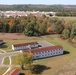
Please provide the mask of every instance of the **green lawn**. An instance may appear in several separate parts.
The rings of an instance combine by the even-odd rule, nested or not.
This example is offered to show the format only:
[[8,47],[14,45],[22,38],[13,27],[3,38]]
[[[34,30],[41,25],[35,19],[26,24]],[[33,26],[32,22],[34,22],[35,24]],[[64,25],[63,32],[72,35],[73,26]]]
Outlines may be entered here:
[[1,54],[5,52],[0,51],[0,55]]
[[15,59],[16,61],[16,56],[12,56],[11,58],[12,60],[12,64],[15,65],[16,63]]
[[[12,45],[10,44],[19,43],[27,42],[38,41],[45,41],[45,40],[53,44],[58,45],[62,45],[65,51],[66,51],[70,54],[68,54],[57,56],[51,57],[43,59],[35,60],[34,63],[36,64],[43,65],[47,67],[49,67],[49,69],[46,69],[44,70],[39,74],[38,75],[55,75],[59,70],[63,68],[63,66],[64,66],[70,61],[75,58],[76,58],[76,48],[75,48],[69,43],[65,40],[60,39],[58,36],[59,35],[46,35],[48,36],[34,37],[35,38],[31,37],[32,38],[28,40],[28,38],[25,40],[7,40],[7,42],[9,45],[10,46]],[[35,75],[37,74],[31,74],[31,72],[27,71],[20,71],[22,72],[26,72],[26,75]],[[15,57],[12,57],[12,60],[15,60]],[[12,61],[13,63],[15,62],[13,61]]]
[[5,68],[0,68],[0,75],[3,75],[4,71],[5,73],[8,68],[4,67]]
[[9,57],[5,57],[4,60],[3,64],[7,65],[11,64],[10,63]]
[[76,37],[75,35],[74,41],[75,43],[74,44],[76,48]]
[[76,20],[76,17],[58,17],[58,18],[66,20]]

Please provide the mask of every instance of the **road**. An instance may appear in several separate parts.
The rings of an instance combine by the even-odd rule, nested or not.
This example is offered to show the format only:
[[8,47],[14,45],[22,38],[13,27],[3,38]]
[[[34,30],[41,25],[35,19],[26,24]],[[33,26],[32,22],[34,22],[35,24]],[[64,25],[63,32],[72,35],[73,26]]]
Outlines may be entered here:
[[19,51],[15,51],[17,52],[12,52],[0,54],[0,66],[1,66],[3,58],[5,57],[14,56],[20,53]]

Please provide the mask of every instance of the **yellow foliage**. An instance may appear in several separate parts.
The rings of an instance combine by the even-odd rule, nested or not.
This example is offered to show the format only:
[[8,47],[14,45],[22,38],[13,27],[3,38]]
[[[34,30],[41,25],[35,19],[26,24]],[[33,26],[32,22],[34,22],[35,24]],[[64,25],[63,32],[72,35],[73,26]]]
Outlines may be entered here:
[[11,18],[10,22],[7,24],[12,25],[14,22],[14,18]]
[[65,20],[65,25],[69,25],[70,24],[70,20]]
[[51,30],[51,26],[48,26],[47,29],[48,34]]

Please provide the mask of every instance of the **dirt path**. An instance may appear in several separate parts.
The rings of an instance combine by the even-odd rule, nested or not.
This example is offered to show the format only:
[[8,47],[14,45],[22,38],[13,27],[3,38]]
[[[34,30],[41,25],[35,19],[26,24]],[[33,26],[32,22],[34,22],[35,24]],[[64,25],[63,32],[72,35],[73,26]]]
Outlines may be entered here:
[[20,33],[10,33],[12,34],[8,33],[0,33],[0,39],[7,39],[11,40],[12,38],[13,40],[20,39],[25,39],[26,37],[26,36]]

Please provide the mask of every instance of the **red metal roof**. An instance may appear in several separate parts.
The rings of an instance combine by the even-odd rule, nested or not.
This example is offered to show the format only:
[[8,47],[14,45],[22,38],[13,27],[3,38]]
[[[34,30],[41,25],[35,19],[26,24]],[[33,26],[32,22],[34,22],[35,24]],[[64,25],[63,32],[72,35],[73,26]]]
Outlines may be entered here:
[[13,45],[14,47],[25,46],[29,45],[38,44],[37,42],[32,42],[28,43],[18,44]]
[[27,50],[23,50],[23,52],[29,52],[33,53],[46,51],[55,50],[59,49],[63,49],[63,47],[58,45],[59,46],[52,46],[39,48]]
[[17,75],[19,73],[19,69],[15,69],[11,71],[8,75]]

